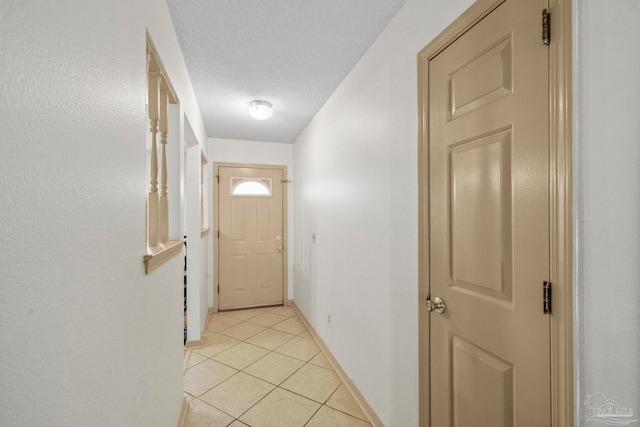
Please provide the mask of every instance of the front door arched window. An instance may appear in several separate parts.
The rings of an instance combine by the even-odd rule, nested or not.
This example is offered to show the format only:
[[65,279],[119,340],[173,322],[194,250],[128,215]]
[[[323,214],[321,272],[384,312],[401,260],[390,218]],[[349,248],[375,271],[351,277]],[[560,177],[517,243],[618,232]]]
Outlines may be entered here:
[[271,189],[272,187],[272,183],[270,178],[233,178],[230,180],[231,184],[231,196],[245,196],[268,197],[272,195]]

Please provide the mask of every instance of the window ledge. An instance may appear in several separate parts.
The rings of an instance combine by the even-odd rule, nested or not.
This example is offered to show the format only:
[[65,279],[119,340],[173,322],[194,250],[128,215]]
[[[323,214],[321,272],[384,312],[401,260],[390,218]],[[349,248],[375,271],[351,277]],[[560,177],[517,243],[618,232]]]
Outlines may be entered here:
[[201,231],[201,238],[202,238],[209,234],[210,230],[210,228],[202,228]]
[[173,257],[181,252],[183,243],[182,239],[175,241],[169,241],[165,243],[161,243],[156,247],[147,247],[148,254],[144,255],[145,273],[148,274],[161,265]]

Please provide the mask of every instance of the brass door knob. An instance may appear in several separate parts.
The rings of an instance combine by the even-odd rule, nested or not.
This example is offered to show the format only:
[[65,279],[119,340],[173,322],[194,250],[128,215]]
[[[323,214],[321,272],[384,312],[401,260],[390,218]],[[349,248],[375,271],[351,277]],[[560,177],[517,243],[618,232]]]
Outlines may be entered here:
[[434,301],[433,302],[429,299],[426,300],[426,307],[427,311],[431,312],[434,311],[439,314],[441,314],[446,310],[446,306],[444,300],[443,300],[439,297],[435,297]]

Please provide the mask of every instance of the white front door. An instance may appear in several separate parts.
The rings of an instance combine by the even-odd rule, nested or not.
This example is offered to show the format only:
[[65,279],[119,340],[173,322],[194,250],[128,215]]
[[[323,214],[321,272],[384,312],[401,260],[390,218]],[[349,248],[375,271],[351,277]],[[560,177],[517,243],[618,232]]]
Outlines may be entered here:
[[284,259],[285,255],[283,213],[283,169],[248,167],[230,167],[224,166],[219,168],[218,201],[219,259],[218,309],[223,310],[236,308],[279,304],[283,304]]

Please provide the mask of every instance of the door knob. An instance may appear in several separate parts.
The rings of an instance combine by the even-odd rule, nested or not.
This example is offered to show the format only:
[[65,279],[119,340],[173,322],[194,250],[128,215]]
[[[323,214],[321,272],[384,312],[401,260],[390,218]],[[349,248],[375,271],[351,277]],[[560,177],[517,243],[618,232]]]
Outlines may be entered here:
[[426,308],[428,312],[430,312],[434,311],[437,313],[441,314],[446,310],[446,306],[444,301],[440,297],[436,297],[433,302],[432,302],[429,297],[426,301]]
[[284,245],[282,241],[282,237],[279,235],[277,236],[276,237],[277,242],[278,240],[279,245],[276,249],[280,252],[282,252],[284,248]]

